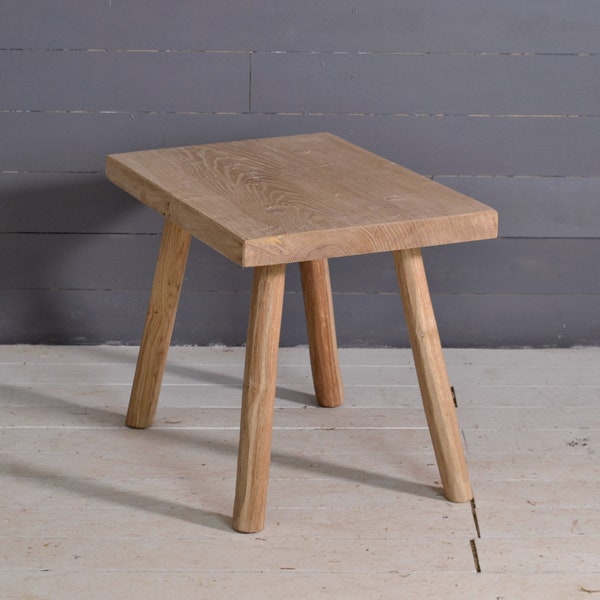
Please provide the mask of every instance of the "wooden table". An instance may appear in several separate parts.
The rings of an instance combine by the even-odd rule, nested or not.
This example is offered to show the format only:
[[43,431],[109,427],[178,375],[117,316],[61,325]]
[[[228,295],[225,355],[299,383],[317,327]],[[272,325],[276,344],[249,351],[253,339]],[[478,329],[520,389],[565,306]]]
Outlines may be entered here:
[[106,173],[111,181],[163,215],[165,224],[127,416],[129,427],[144,428],[151,425],[155,414],[185,268],[191,235],[197,238],[241,266],[255,268],[247,340],[233,525],[237,531],[254,532],[263,528],[266,507],[277,362],[286,263],[299,262],[307,322],[310,357],[317,401],[323,406],[334,407],[343,402],[343,389],[338,359],[328,262],[329,258],[387,251],[393,252],[423,402],[446,498],[457,503],[471,500],[472,494],[450,388],[421,255],[421,247],[492,238],[497,236],[497,213],[487,206],[328,133],[301,135],[115,154],[107,156]]

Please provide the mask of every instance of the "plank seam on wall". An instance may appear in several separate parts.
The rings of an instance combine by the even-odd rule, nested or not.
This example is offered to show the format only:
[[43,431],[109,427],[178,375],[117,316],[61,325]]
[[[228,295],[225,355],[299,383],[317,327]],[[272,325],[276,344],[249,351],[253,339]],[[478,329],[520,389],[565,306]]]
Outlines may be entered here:
[[56,47],[43,48],[29,47],[20,48],[12,47],[0,48],[0,52],[88,52],[123,53],[127,52],[136,53],[184,53],[207,54],[300,54],[323,55],[346,55],[350,56],[365,55],[418,56],[513,56],[517,57],[528,56],[538,56],[591,57],[600,56],[600,52],[521,52],[499,51],[462,52],[444,51],[421,51],[357,50],[353,51],[333,50],[263,50],[250,48],[233,50],[215,49],[169,48],[82,48],[74,47],[70,48]]
[[305,116],[340,116],[373,117],[423,117],[442,118],[447,117],[490,118],[513,118],[558,119],[562,118],[577,119],[596,118],[600,117],[600,113],[596,114],[525,114],[491,113],[487,114],[473,113],[420,113],[398,112],[362,112],[290,111],[279,112],[263,111],[224,111],[152,110],[101,110],[79,109],[0,109],[1,114],[19,114],[37,113],[52,114],[115,114],[119,115],[130,114],[150,115],[154,114],[193,115],[266,115]]

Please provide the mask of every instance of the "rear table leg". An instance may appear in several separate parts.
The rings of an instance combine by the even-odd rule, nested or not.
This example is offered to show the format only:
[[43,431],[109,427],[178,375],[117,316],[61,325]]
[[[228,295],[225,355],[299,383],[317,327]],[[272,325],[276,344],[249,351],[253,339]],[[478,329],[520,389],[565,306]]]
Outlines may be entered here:
[[304,300],[312,372],[317,402],[323,407],[334,407],[342,405],[344,394],[338,355],[333,306],[328,263],[327,259],[323,259],[300,263],[300,269]]

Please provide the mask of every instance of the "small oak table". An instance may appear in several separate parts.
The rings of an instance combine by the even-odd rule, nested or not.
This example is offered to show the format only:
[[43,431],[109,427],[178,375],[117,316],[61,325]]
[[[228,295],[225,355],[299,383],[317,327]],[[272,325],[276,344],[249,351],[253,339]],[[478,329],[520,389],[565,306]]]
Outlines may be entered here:
[[263,529],[266,506],[278,350],[286,263],[300,263],[312,370],[317,401],[321,406],[336,407],[344,400],[339,366],[328,265],[329,258],[387,251],[393,254],[422,397],[445,496],[455,502],[470,501],[472,494],[451,392],[421,256],[422,247],[497,237],[497,213],[487,206],[328,133],[312,134],[113,154],[107,157],[106,174],[111,181],[164,216],[165,223],[126,421],[129,427],[144,428],[151,425],[155,414],[191,238],[195,237],[238,264],[254,269],[244,377],[233,528],[246,533]]

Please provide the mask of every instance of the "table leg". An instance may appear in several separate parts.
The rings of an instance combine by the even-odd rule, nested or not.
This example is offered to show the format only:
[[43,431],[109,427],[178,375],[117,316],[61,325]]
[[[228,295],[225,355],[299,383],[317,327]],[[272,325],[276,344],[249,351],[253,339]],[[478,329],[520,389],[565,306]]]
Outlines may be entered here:
[[300,263],[300,270],[306,317],[311,365],[316,398],[320,405],[326,407],[335,407],[342,404],[344,393],[338,355],[331,287],[327,258]]
[[165,366],[173,329],[189,249],[191,234],[166,219],[164,227],[144,330],[137,362],[126,421],[127,426],[135,428],[146,428],[152,424],[156,411]]
[[249,320],[243,389],[236,489],[233,519],[233,526],[237,531],[249,533],[261,530],[264,525],[268,486],[273,418],[277,370],[277,362],[285,279],[285,265],[255,267]]
[[426,278],[420,248],[393,252],[406,319],[412,347],[424,407],[443,486],[444,494],[448,500],[456,502],[466,502],[472,499],[472,493],[450,386]]

